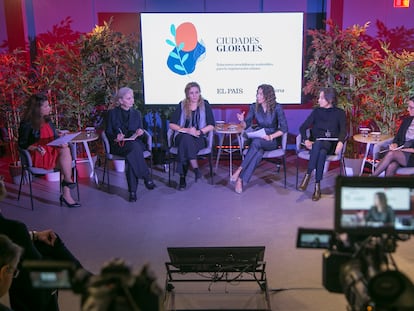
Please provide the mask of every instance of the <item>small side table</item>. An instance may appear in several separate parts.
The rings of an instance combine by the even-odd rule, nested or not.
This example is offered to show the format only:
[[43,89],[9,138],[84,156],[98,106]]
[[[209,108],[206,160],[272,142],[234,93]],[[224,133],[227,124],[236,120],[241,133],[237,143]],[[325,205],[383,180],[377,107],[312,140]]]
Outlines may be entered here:
[[[215,169],[217,170],[218,165],[221,154],[223,151],[229,153],[229,173],[230,179],[232,174],[232,153],[238,150],[232,148],[232,135],[236,135],[239,145],[239,150],[242,157],[243,155],[241,143],[241,139],[240,135],[243,130],[242,126],[238,124],[225,124],[220,128],[215,128],[216,133],[219,134],[219,149],[217,155],[216,161],[216,165]],[[229,144],[228,148],[224,147],[223,148],[223,144],[225,136],[228,136],[229,140]]]
[[[91,170],[90,178],[94,178],[96,184],[98,184],[98,181],[96,173],[94,168],[94,164],[90,151],[88,143],[92,141],[98,140],[99,136],[94,132],[90,133],[84,132],[82,132],[70,141],[75,144],[75,155],[76,153],[76,144],[78,143],[82,143],[84,147],[85,151],[87,155],[87,160],[84,161],[90,162],[89,163]],[[81,160],[75,159],[79,164]]]
[[[368,155],[371,145],[382,143],[387,140],[388,140],[393,137],[393,136],[386,134],[381,134],[377,139],[373,137],[370,135],[365,136],[361,134],[357,134],[353,136],[354,140],[361,143],[365,143],[366,144],[366,148],[362,163],[360,172],[360,176],[362,175],[365,164],[367,160]],[[375,169],[375,154],[374,152],[372,162],[373,160],[372,170],[374,173]]]

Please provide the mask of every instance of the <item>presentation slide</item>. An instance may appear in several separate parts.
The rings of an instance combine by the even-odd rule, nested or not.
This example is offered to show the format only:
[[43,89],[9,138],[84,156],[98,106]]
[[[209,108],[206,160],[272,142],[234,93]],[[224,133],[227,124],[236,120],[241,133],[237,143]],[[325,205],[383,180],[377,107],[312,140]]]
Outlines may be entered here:
[[141,24],[144,92],[145,105],[167,105],[176,104],[184,98],[184,88],[187,83],[194,81],[200,84],[203,97],[213,104],[247,104],[255,102],[257,87],[261,84],[270,84],[275,88],[277,101],[282,104],[301,104],[303,41],[303,13],[193,13],[189,14],[155,13],[141,13]]

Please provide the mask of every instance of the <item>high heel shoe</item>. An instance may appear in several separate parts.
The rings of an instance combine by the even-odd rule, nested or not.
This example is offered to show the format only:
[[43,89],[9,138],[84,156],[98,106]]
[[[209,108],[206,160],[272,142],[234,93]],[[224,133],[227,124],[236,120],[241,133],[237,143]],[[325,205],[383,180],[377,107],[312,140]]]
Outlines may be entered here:
[[200,171],[199,168],[194,168],[195,180],[195,182],[197,182],[199,178],[200,180],[202,176]]
[[239,194],[241,194],[243,191],[243,183],[241,179],[239,177],[236,182],[235,188],[235,192]]
[[72,208],[80,207],[81,205],[80,203],[76,202],[72,204],[68,203],[65,198],[64,198],[62,194],[60,197],[60,206],[64,205],[62,204],[64,203],[67,207]]
[[156,186],[155,183],[150,179],[148,178],[144,180],[144,184],[147,189],[149,190],[153,190]]
[[61,183],[63,189],[63,187],[67,187],[71,189],[74,189],[76,187],[76,183],[72,182],[68,182],[64,180]]
[[232,182],[236,182],[239,177],[239,176],[241,172],[241,168],[239,167],[231,177],[230,180]]

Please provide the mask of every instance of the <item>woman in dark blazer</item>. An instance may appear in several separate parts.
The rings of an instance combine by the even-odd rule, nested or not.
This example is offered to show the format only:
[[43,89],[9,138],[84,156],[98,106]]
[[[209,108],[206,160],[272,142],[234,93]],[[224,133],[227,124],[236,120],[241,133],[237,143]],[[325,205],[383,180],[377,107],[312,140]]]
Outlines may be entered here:
[[[144,133],[141,112],[133,108],[134,100],[133,90],[124,86],[117,93],[116,98],[118,106],[108,112],[107,123],[105,132],[110,143],[111,153],[125,157],[126,161],[126,173],[129,195],[129,201],[134,202],[137,200],[136,193],[139,178],[142,178],[147,189],[151,190],[156,187],[150,176],[149,170],[144,157],[145,145],[142,139]],[[132,140],[124,140],[124,138],[131,138],[131,136],[137,136]]]
[[185,98],[178,105],[176,110],[171,114],[169,128],[174,131],[174,139],[173,143],[177,148],[178,152],[177,157],[177,171],[180,175],[179,190],[184,190],[186,187],[186,177],[188,169],[188,164],[190,164],[194,171],[196,182],[201,176],[197,160],[197,153],[202,149],[207,147],[207,137],[209,132],[213,130],[215,122],[212,110],[208,101],[201,96],[201,90],[199,84],[195,82],[189,82],[185,88]]
[[405,149],[407,150],[402,149],[394,150],[400,146],[404,146],[404,148],[414,148],[414,96],[408,100],[408,108],[409,116],[404,119],[395,137],[394,138],[393,143],[389,145],[389,150],[385,156],[378,165],[378,166],[372,176],[378,176],[385,171],[385,176],[393,176],[399,167],[414,167],[414,153],[410,152],[413,150]]

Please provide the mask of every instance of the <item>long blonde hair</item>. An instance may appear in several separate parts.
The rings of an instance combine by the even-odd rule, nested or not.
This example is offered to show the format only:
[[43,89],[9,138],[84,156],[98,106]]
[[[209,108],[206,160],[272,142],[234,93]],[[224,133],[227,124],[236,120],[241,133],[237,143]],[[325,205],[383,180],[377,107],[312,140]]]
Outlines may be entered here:
[[[273,86],[267,84],[263,84],[258,86],[257,90],[262,89],[263,94],[265,102],[267,105],[267,112],[270,114],[272,114],[274,110],[277,103],[276,101],[276,97],[275,92]],[[256,100],[256,110],[257,112],[260,105],[259,105]]]
[[200,97],[199,100],[197,104],[197,107],[202,107],[204,104],[204,100],[202,96],[201,95],[201,89],[198,83],[196,82],[191,82],[187,84],[184,91],[185,91],[185,98],[182,102],[184,107],[184,111],[186,118],[190,117],[191,115],[190,103],[189,92],[192,87],[197,87],[200,93]]

